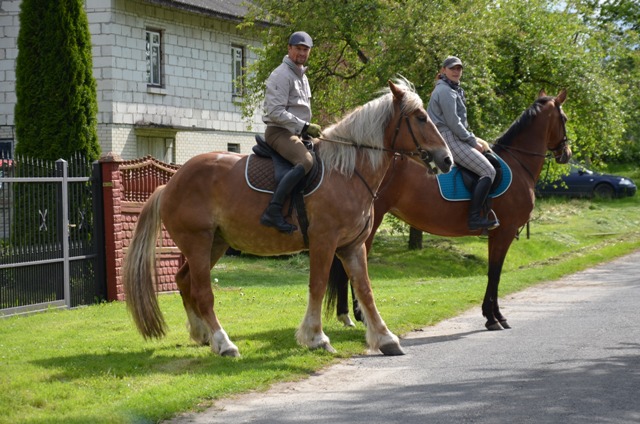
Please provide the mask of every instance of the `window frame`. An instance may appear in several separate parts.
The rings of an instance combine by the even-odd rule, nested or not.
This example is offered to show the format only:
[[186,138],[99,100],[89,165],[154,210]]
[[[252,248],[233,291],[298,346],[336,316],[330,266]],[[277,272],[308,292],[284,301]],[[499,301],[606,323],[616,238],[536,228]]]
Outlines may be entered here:
[[244,84],[245,69],[246,63],[245,47],[238,44],[231,44],[231,57],[232,95],[235,97],[243,97],[245,89]]
[[[145,57],[147,68],[146,75],[147,73],[147,85],[151,87],[163,87],[163,47],[162,49],[163,36],[162,31],[157,29],[147,28],[145,31]],[[152,39],[153,36],[157,36],[158,41],[155,44]],[[153,48],[157,47],[157,54],[154,55]],[[156,73],[157,70],[157,80],[153,77]]]

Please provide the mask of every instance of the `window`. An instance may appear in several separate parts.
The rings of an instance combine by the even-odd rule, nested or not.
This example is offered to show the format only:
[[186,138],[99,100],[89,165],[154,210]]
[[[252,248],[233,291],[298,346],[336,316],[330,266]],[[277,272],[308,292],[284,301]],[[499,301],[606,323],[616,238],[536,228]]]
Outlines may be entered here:
[[156,159],[166,163],[175,163],[175,150],[174,146],[175,142],[175,138],[137,136],[137,153],[138,157],[143,157],[150,155]]
[[11,139],[0,139],[0,159],[9,159],[13,158],[13,148],[12,150],[13,144],[13,140]]
[[234,143],[227,143],[227,151],[230,152],[241,153],[240,148],[240,144]]
[[155,86],[162,86],[161,60],[162,53],[161,48],[161,33],[158,31],[146,30],[146,51],[147,77],[147,84]]
[[245,65],[244,60],[244,48],[240,46],[231,46],[232,60],[232,94],[239,97],[243,96],[243,85],[244,69]]

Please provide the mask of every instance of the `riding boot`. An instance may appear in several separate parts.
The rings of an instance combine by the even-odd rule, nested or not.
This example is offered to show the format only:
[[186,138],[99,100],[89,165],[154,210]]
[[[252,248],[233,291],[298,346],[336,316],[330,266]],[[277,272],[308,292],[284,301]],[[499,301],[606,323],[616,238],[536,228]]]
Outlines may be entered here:
[[295,187],[305,176],[305,171],[303,165],[299,164],[295,166],[283,176],[275,190],[271,201],[261,217],[260,221],[262,225],[273,227],[282,232],[287,233],[291,233],[297,229],[296,225],[289,224],[284,218],[282,212],[282,208],[285,200]]
[[471,201],[469,213],[468,226],[470,230],[486,229],[491,230],[499,226],[499,222],[496,220],[491,220],[481,216],[481,211],[490,191],[492,183],[491,179],[488,177],[483,177],[478,180],[471,197]]

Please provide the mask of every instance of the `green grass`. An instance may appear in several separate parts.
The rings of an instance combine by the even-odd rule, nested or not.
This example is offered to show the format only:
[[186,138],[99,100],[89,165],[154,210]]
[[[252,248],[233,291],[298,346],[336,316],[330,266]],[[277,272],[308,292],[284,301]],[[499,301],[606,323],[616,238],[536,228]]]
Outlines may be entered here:
[[[137,333],[123,303],[108,303],[65,311],[55,310],[35,315],[0,319],[0,423],[147,423],[169,418],[183,411],[203,409],[216,399],[251,390],[264,390],[275,382],[303,378],[341,358],[364,353],[364,328],[344,328],[333,319],[325,321],[325,331],[340,354],[333,355],[300,347],[295,343],[294,333],[304,314],[307,300],[308,258],[303,254],[280,258],[226,257],[213,270],[217,315],[243,356],[238,359],[222,358],[191,342],[185,329],[186,317],[178,294],[160,295],[160,303],[169,327],[167,338],[146,343]],[[427,326],[471,308],[478,310],[478,330],[485,324],[479,308],[486,284],[486,238],[444,238],[425,235],[424,250],[407,251],[407,235],[390,232],[389,226],[379,233],[370,256],[370,272],[377,304],[390,329],[400,335],[410,330]],[[505,264],[500,289],[500,296],[577,271],[640,248],[640,198],[610,201],[560,200],[550,199],[539,202],[533,214],[530,239],[526,239],[525,232],[513,243]]]

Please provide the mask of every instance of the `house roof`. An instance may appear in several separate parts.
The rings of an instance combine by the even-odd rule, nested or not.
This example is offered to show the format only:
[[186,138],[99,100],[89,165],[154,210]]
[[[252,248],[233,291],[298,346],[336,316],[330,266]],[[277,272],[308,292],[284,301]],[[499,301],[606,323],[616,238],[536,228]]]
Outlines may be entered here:
[[241,22],[248,11],[247,0],[145,0],[146,2],[183,10],[199,14],[203,14],[225,20],[236,22]]

